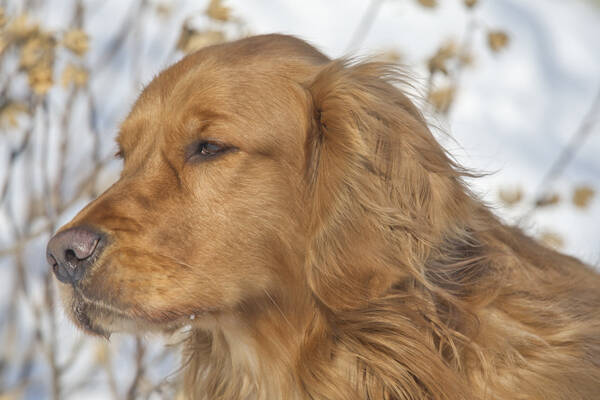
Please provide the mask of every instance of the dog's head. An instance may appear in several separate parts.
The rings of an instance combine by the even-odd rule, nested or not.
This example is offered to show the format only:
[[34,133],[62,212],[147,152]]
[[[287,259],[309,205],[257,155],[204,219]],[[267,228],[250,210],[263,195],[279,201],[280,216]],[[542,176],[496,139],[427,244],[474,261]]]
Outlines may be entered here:
[[[146,87],[122,126],[117,140],[124,167],[119,180],[68,223],[48,243],[47,257],[59,281],[65,308],[76,323],[89,332],[105,335],[113,331],[176,327],[203,314],[226,313],[284,288],[305,287],[316,292],[324,304],[350,303],[390,284],[389,275],[399,271],[374,271],[373,257],[393,257],[381,241],[381,233],[404,229],[406,224],[429,224],[433,218],[442,218],[444,210],[428,210],[435,194],[423,181],[432,182],[428,172],[454,177],[454,170],[410,102],[389,82],[391,70],[384,65],[332,62],[302,40],[271,34],[199,50],[163,72]],[[365,252],[365,248],[382,250]]]

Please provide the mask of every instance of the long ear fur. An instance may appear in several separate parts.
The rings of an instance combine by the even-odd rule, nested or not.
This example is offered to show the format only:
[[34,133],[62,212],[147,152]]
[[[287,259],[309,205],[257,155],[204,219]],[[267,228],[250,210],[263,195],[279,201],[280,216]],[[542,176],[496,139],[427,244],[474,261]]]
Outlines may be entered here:
[[[447,236],[461,238],[449,242],[476,246],[469,234],[470,227],[457,226],[456,221],[466,221],[474,208],[481,208],[464,189],[460,177],[465,174],[451,160],[430,133],[422,116],[402,92],[393,85],[403,77],[395,67],[378,63],[352,64],[346,61],[334,61],[323,69],[309,87],[314,107],[314,127],[307,140],[307,177],[311,199],[311,241],[307,255],[307,268],[310,285],[317,299],[330,314],[340,334],[340,345],[352,353],[360,354],[356,368],[364,372],[361,379],[378,381],[378,385],[364,385],[381,388],[385,396],[369,393],[370,398],[420,398],[453,399],[468,398],[469,391],[458,376],[462,359],[457,354],[469,346],[463,325],[476,325],[468,311],[463,309],[459,298],[436,281],[442,282],[454,268],[445,269],[449,263],[439,262],[436,250]],[[459,272],[454,275],[468,287],[470,276],[477,277],[487,260],[473,256],[468,260],[452,260]],[[428,264],[437,266],[433,273],[427,268]]]
[[[310,86],[315,112],[315,127],[307,142],[307,178],[312,195],[311,230],[313,239],[310,256],[315,257],[314,268],[332,263],[317,258],[333,254],[344,258],[343,264],[320,271],[320,275],[334,274],[330,284],[340,285],[339,277],[355,276],[358,282],[375,285],[364,293],[351,292],[352,299],[367,299],[379,289],[386,289],[385,284],[376,281],[383,271],[397,283],[402,277],[410,276],[425,284],[423,262],[429,255],[432,245],[437,244],[441,235],[454,228],[455,221],[468,220],[467,215],[477,205],[467,193],[460,180],[465,173],[454,164],[430,133],[421,115],[403,93],[392,84],[401,81],[402,75],[394,66],[378,63],[352,64],[342,61],[335,61],[325,67]],[[390,270],[380,270],[391,262],[397,264]]]

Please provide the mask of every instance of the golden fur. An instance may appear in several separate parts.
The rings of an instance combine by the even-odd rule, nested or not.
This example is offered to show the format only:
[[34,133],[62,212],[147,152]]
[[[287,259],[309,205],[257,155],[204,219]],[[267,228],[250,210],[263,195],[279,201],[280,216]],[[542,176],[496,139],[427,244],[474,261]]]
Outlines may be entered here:
[[[303,41],[290,37],[270,34],[203,49],[165,70],[147,86],[122,126],[118,141],[125,161],[121,178],[64,228],[86,225],[105,232],[111,241],[78,286],[60,284],[66,308],[76,323],[90,332],[106,335],[113,331],[170,330],[190,325],[190,334],[184,345],[185,391],[193,399],[595,399],[600,395],[600,278],[588,265],[539,245],[516,228],[505,226],[466,188],[461,178],[467,174],[448,157],[429,131],[423,117],[396,85],[403,77],[393,65],[330,60]],[[199,163],[185,158],[187,146],[201,140],[216,141],[231,150]]]

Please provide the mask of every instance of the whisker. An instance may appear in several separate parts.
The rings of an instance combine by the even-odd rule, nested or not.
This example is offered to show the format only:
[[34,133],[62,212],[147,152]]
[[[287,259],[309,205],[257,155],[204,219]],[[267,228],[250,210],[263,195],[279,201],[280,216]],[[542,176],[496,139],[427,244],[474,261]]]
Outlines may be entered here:
[[268,289],[263,289],[264,292],[270,300],[275,306],[284,319],[293,331],[294,329],[294,327],[286,316],[283,312],[279,305],[277,304],[271,295],[267,290]]
[[216,282],[212,276],[200,267],[192,265],[176,258],[172,256],[164,254],[155,254],[161,257],[162,257],[166,258],[179,265],[192,269],[195,273],[199,273],[203,275],[214,287],[218,287],[218,285],[216,285]]

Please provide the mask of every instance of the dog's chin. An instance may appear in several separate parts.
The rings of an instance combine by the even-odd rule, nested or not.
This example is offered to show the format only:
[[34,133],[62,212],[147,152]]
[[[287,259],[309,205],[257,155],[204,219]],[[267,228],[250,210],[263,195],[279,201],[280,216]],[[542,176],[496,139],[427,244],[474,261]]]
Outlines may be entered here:
[[206,310],[193,314],[167,320],[155,321],[144,318],[122,310],[114,306],[101,301],[91,299],[87,297],[79,290],[72,289],[62,293],[62,299],[68,315],[78,327],[88,334],[109,339],[112,333],[130,333],[137,334],[145,332],[172,333],[185,326],[197,324],[206,319],[212,320],[215,314],[216,310]]
[[108,339],[112,333],[119,332],[135,332],[140,330],[139,323],[133,318],[126,313],[108,305],[98,301],[89,300],[76,291],[73,291],[69,296],[62,296],[66,312],[76,325],[86,333]]

